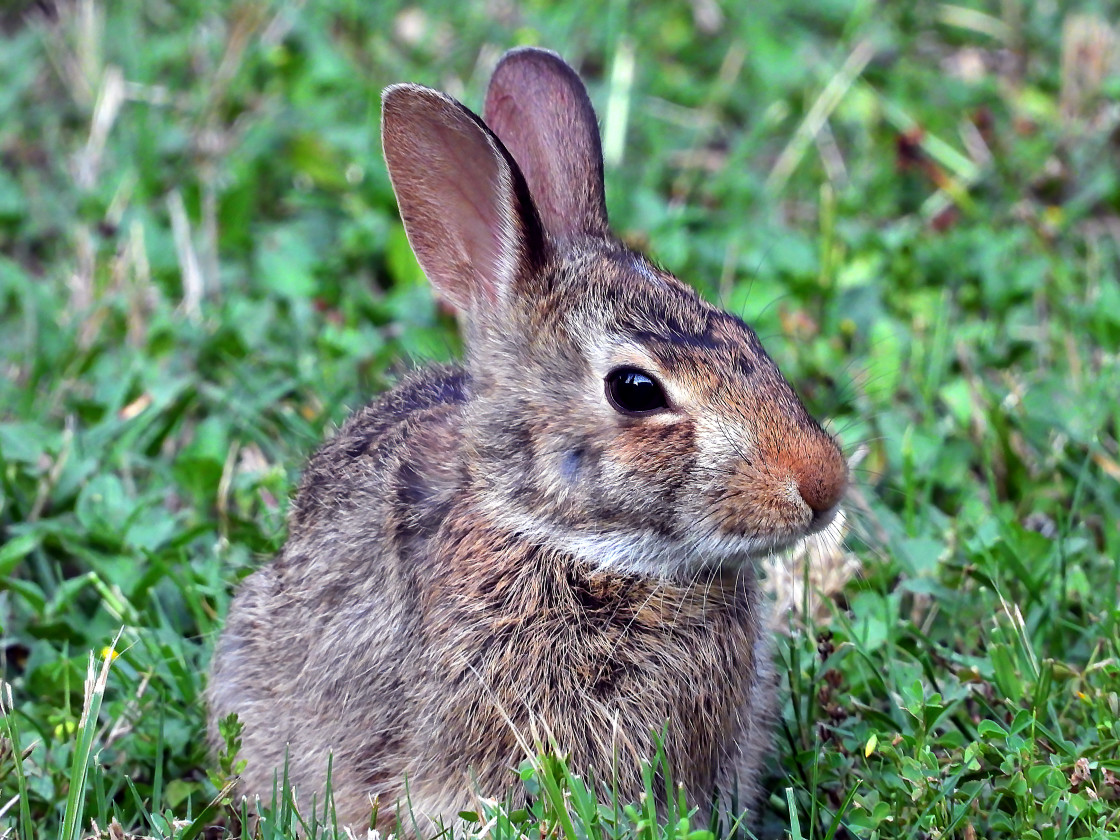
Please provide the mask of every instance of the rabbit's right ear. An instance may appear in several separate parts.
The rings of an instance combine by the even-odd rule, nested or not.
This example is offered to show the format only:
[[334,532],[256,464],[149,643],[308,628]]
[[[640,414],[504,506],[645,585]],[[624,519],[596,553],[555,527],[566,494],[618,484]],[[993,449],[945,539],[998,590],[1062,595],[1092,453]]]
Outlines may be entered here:
[[528,47],[511,50],[501,59],[492,76],[485,99],[483,119],[510,152],[523,173],[545,229],[561,241],[585,234],[600,235],[608,234],[602,151],[596,115],[584,85],[575,71],[554,52]]
[[409,242],[424,272],[435,287],[461,312],[494,311],[507,298],[516,279],[531,275],[544,254],[543,235],[524,180],[508,153],[485,125],[465,107],[442,93],[418,85],[398,84],[383,92],[382,131],[383,152]]

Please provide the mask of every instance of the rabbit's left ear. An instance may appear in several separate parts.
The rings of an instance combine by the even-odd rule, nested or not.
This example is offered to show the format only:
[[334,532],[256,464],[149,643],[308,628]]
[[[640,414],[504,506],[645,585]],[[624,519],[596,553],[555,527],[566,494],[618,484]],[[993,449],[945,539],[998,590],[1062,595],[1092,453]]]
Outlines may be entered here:
[[382,135],[383,150],[409,242],[428,279],[470,322],[495,321],[518,280],[534,276],[545,257],[544,237],[525,182],[508,152],[479,118],[449,96],[421,86],[404,84],[388,87],[383,94]]
[[608,225],[604,191],[602,151],[596,116],[583,83],[573,69],[554,53],[532,47],[509,51],[498,64],[490,81],[482,118],[510,152],[524,176],[545,231],[563,242],[587,233],[594,236],[607,235]]

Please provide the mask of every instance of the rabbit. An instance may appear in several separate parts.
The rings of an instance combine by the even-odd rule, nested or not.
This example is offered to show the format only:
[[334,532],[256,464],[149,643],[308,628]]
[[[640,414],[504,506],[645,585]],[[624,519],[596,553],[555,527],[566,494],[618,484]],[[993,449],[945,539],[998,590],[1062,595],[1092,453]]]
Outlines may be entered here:
[[849,479],[840,445],[809,414],[750,328],[614,237],[608,225],[596,114],[577,74],[555,52],[523,47],[503,56],[490,81],[481,118],[445,94],[413,84],[392,85],[383,93],[382,146],[408,240],[433,289],[459,313],[465,349],[462,365],[421,368],[351,417],[308,463],[289,513],[287,541],[276,558],[240,584],[214,655],[208,692],[211,741],[220,743],[216,722],[235,712],[243,725],[241,793],[267,801],[285,767],[302,809],[323,801],[328,766],[338,823],[366,826],[376,799],[379,829],[429,835],[486,796],[526,801],[514,772],[535,735],[568,759],[571,770],[614,782],[621,801],[638,801],[643,788],[640,765],[663,743],[667,771],[703,820],[757,803],[778,691],[755,562],[833,524]]

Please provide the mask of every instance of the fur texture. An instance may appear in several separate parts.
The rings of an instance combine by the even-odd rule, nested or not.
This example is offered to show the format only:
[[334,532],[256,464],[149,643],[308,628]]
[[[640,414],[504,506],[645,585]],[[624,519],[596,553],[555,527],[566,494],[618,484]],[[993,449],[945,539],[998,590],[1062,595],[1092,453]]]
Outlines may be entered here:
[[[754,561],[829,527],[847,484],[847,466],[836,444],[809,415],[749,328],[618,242],[607,229],[595,115],[577,76],[554,54],[532,49],[510,52],[494,73],[484,122],[447,96],[417,86],[395,86],[385,94],[383,143],[409,239],[434,287],[461,311],[468,352],[462,367],[421,370],[351,418],[308,464],[289,518],[289,540],[277,558],[241,584],[215,655],[209,694],[213,738],[217,720],[235,711],[244,724],[242,792],[267,799],[285,759],[302,804],[321,796],[330,753],[337,811],[342,822],[361,826],[379,796],[383,828],[390,829],[407,784],[412,812],[426,821],[450,821],[476,799],[516,789],[512,773],[533,730],[553,738],[577,770],[616,780],[623,799],[636,799],[641,789],[640,761],[654,754],[654,734],[665,731],[669,767],[694,806],[754,802],[776,696]],[[644,415],[622,412],[606,396],[613,370],[637,367],[661,385],[666,407]]]

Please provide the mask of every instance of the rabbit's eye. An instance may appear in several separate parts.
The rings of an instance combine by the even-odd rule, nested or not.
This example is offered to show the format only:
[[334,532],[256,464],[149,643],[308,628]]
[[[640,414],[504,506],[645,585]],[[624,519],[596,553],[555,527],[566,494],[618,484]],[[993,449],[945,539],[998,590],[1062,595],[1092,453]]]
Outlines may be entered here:
[[652,413],[667,407],[667,399],[659,383],[650,375],[636,368],[622,367],[611,371],[606,378],[606,395],[612,406],[623,415],[640,415]]

